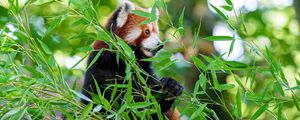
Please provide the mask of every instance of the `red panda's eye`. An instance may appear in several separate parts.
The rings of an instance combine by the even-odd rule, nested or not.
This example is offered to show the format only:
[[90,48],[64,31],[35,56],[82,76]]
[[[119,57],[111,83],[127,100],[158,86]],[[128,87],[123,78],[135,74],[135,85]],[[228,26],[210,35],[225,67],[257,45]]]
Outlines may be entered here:
[[145,32],[146,35],[149,35],[150,34],[150,30],[148,29],[146,29]]

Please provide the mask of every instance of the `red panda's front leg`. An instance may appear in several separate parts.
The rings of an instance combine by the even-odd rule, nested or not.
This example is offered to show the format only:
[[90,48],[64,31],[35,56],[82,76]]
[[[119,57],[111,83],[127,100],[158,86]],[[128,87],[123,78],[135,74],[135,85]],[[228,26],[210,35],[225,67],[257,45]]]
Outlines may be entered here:
[[167,78],[162,78],[161,80],[161,84],[162,90],[165,96],[164,98],[159,101],[161,107],[161,111],[164,113],[166,113],[171,109],[173,104],[174,104],[176,98],[182,94],[184,88],[183,87],[180,83],[175,80],[171,78],[165,77]]

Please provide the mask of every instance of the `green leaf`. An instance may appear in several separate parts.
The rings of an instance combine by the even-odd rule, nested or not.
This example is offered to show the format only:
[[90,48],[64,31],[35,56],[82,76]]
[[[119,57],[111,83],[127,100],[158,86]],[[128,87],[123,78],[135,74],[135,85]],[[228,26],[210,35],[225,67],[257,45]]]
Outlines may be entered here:
[[234,40],[234,38],[230,36],[209,36],[205,38],[202,38],[209,41],[229,41]]
[[157,71],[161,71],[167,68],[172,65],[176,62],[176,60],[172,60],[174,61],[171,61],[166,64]]
[[54,29],[55,28],[60,24],[63,18],[62,16],[57,16],[59,17],[56,17],[54,21],[52,21],[50,25],[47,29],[43,37],[44,38],[50,34],[48,33],[51,33]]
[[193,59],[194,64],[202,70],[206,70],[206,65],[198,58],[194,56],[192,56],[192,61]]
[[223,5],[225,6],[219,6],[228,11],[232,11],[233,7],[231,6]]
[[232,6],[233,5],[231,0],[225,0],[227,4],[231,5]]
[[181,36],[184,36],[184,19],[185,9],[184,7],[179,18],[179,28],[178,29]]
[[106,42],[110,42],[111,38],[112,39],[110,35],[107,31],[100,29],[97,27],[96,26],[97,34],[96,40],[100,40]]
[[39,42],[42,48],[46,54],[51,55],[52,53],[52,52],[46,44],[42,41],[38,39],[37,41]]
[[35,69],[28,66],[23,66],[23,68],[30,72],[35,78],[43,78],[44,76],[44,74],[43,74],[39,71]]
[[91,62],[87,68],[90,68],[98,59],[102,53],[104,49],[99,50],[98,52]]
[[199,77],[200,84],[204,92],[205,90],[206,92],[206,83],[207,79],[205,75],[204,74],[200,74]]
[[152,17],[150,18],[149,18],[146,20],[140,23],[140,25],[142,25],[150,23],[156,20],[156,19]]
[[126,55],[126,58],[127,56],[130,60],[134,60],[135,56],[131,48],[130,46],[129,48],[129,46],[125,41],[120,39],[119,37],[118,40],[118,44],[121,46],[124,51]]
[[6,113],[1,117],[1,120],[5,120],[14,115],[20,111],[19,107],[18,109],[12,109]]
[[139,10],[132,10],[131,12],[139,16],[143,17],[147,17],[147,18],[152,16],[152,14],[148,12],[146,12]]
[[[206,86],[206,78],[204,74],[200,74],[199,77],[199,78],[196,83],[194,89],[193,93],[193,97],[195,98],[197,94],[200,94],[204,92],[205,94]],[[200,85],[202,87],[203,91],[199,92],[198,93],[199,89]]]
[[298,101],[296,96],[294,94],[293,97],[293,102],[297,109],[299,113],[300,112],[300,108],[299,104],[300,104]]
[[107,109],[110,110],[111,108],[111,106],[108,100],[102,96],[99,98],[101,98],[100,101],[103,106]]
[[[199,92],[200,80],[198,80],[195,85],[193,93],[193,97],[195,98],[197,94],[198,90]],[[201,73],[199,76],[200,78]]]
[[198,38],[201,30],[202,22],[202,18],[201,16],[200,22],[198,28],[195,29],[194,33],[193,46],[194,50],[196,47]]
[[242,117],[241,106],[241,98],[240,89],[238,89],[236,96],[236,105],[237,113],[237,117],[240,118]]
[[229,57],[233,50],[234,46],[236,40],[234,38],[231,42],[229,51],[227,57]]
[[296,86],[286,89],[287,90],[300,90],[300,85]]
[[73,69],[82,62],[88,55],[87,53],[84,57],[83,57],[70,68],[71,71]]
[[[281,85],[279,82],[275,82],[275,87],[276,91],[280,93],[280,95],[284,97],[285,95],[285,94]],[[300,88],[300,87],[299,86],[299,88]]]
[[278,109],[277,107],[278,111],[277,114],[278,120],[284,120],[282,116],[283,112],[282,110],[283,106],[282,104],[279,104],[277,105]]
[[199,105],[201,106],[191,115],[190,120],[195,120],[197,117],[198,116],[202,114],[202,112],[206,106],[206,104],[201,104],[203,105]]
[[86,46],[78,48],[77,47],[76,51],[81,52],[85,52],[92,51],[94,49],[90,46]]
[[126,104],[130,104],[130,103],[132,99],[132,79],[129,79],[127,86],[126,97]]
[[250,120],[256,120],[263,112],[267,110],[268,106],[267,102],[266,104],[265,104],[258,109],[253,115]]
[[222,11],[221,13],[221,10],[220,10],[216,7],[214,5],[210,4],[211,7],[220,15],[223,19],[228,20],[228,16],[227,18]]
[[150,61],[157,62],[167,60],[171,60],[169,59],[173,56],[172,55],[170,52],[166,51],[163,51],[159,52],[159,54],[153,57],[149,58],[141,59],[141,61]]
[[217,78],[216,71],[215,70],[211,70],[211,73],[213,81],[213,85],[217,90],[219,87],[219,82]]
[[126,72],[125,79],[125,80],[129,80],[131,77],[131,66],[132,65],[128,64],[126,66],[125,74]]
[[93,108],[93,104],[91,103],[89,103],[84,109],[82,112],[81,117],[80,115],[80,120],[86,120],[89,113],[92,109]]
[[134,109],[146,108],[147,107],[151,105],[152,105],[152,103],[146,102],[138,102],[136,103],[131,104],[130,103],[129,108]]
[[236,86],[233,84],[222,84],[218,86],[217,89],[217,90],[222,91],[234,88]]
[[205,55],[201,54],[201,55],[206,61],[210,63],[214,61],[215,60]]
[[234,68],[245,68],[250,67],[248,65],[240,62],[234,61],[224,61],[225,63],[226,64]]
[[246,90],[246,89],[243,84],[242,85],[241,78],[239,76],[235,75],[234,74],[234,79],[242,89],[244,93]]

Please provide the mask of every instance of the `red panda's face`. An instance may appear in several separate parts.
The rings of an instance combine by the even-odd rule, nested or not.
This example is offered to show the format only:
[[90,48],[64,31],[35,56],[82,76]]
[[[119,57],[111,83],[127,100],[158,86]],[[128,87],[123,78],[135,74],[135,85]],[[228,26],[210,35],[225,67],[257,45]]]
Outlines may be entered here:
[[142,17],[135,14],[131,13],[131,10],[136,10],[134,9],[141,10],[147,12],[149,12],[149,10],[140,8],[135,8],[129,1],[125,2],[119,7],[115,13],[116,17],[112,16],[111,20],[112,19],[115,19],[116,25],[115,30],[114,28],[114,33],[126,41],[126,43],[131,44],[129,45],[135,46],[140,50],[145,57],[151,57],[155,55],[157,51],[159,51],[163,46],[161,40],[160,42],[159,33],[159,29],[157,24],[157,20],[150,23],[141,25],[142,22],[148,19],[149,18]]

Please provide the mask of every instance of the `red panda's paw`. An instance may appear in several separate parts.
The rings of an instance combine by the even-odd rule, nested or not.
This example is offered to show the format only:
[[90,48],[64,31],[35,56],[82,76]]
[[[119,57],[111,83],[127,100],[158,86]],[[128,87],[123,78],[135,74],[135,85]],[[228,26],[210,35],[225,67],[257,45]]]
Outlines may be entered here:
[[171,78],[165,77],[167,78],[162,78],[161,80],[162,88],[163,92],[167,94],[169,98],[170,97],[173,98],[178,96],[182,94],[184,88],[180,83],[175,80]]

